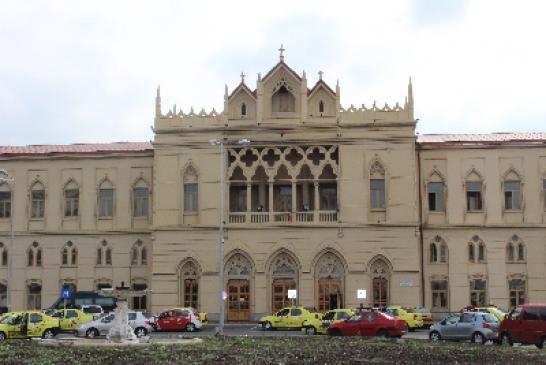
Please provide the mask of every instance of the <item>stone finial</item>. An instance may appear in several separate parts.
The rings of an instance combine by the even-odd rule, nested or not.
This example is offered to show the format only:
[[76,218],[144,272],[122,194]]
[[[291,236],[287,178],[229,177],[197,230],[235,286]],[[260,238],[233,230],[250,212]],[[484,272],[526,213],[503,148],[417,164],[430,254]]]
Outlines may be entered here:
[[302,75],[302,79],[306,79],[306,72],[307,71],[303,70]]
[[155,113],[156,117],[162,116],[161,115],[161,99],[160,92],[160,88],[159,84],[156,91],[155,108]]
[[280,55],[280,61],[283,62],[284,62],[284,52],[286,49],[284,48],[282,42],[281,45],[279,49]]
[[323,71],[319,71],[318,73],[319,77],[319,80],[323,80],[322,79],[324,72]]
[[258,81],[261,81],[262,80],[261,73],[258,73]]
[[245,76],[244,72],[241,72],[240,76],[241,78],[241,83],[244,83],[245,79],[246,74]]

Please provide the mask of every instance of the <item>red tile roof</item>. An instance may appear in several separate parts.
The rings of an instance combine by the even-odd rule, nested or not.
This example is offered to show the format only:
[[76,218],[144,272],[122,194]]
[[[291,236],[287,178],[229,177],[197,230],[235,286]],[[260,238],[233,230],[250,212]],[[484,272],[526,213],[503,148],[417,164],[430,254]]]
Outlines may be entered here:
[[417,135],[417,142],[422,145],[454,144],[461,145],[501,145],[518,144],[546,144],[546,133],[542,132],[512,133],[508,132],[501,133],[477,134],[433,134]]
[[148,142],[116,142],[112,143],[92,143],[88,144],[84,143],[71,144],[67,145],[40,145],[18,146],[0,146],[0,156],[34,155],[72,154],[104,154],[130,152],[148,152],[153,151],[153,146]]

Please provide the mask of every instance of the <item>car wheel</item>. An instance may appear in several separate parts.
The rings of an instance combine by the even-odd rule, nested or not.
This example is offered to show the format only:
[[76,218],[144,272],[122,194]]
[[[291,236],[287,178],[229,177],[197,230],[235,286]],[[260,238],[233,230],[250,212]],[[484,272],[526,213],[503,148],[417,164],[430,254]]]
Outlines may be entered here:
[[541,341],[537,344],[536,343],[537,348],[541,349],[546,348],[546,337],[543,337]]
[[195,325],[192,323],[188,323],[185,328],[187,332],[194,332],[195,330]]
[[317,332],[315,328],[316,327],[311,326],[310,327],[306,327],[306,329],[305,333],[308,335],[315,335]]
[[86,332],[86,337],[91,338],[96,338],[99,334],[97,329],[93,328],[89,328]]
[[51,339],[55,336],[55,332],[51,329],[47,329],[43,332],[42,337],[44,339]]
[[0,342],[5,340],[6,338],[6,336],[4,332],[0,332]]
[[137,337],[139,337],[139,338],[147,335],[147,331],[146,328],[142,327],[137,327],[134,332]]
[[271,322],[267,321],[266,323],[265,321],[263,328],[266,330],[272,330],[273,328]]
[[388,332],[384,329],[380,329],[379,331],[378,329],[377,335],[378,337],[382,337],[384,338],[388,337]]
[[512,346],[513,344],[513,343],[509,334],[509,333],[504,332],[506,333],[503,333],[500,340],[500,344],[506,346]]
[[479,344],[483,344],[486,342],[486,338],[485,337],[482,333],[478,332],[475,332],[472,336],[471,341],[474,343]]
[[343,335],[341,331],[337,329],[333,329],[333,330],[328,331],[328,334],[331,336],[341,336]]
[[441,336],[439,332],[437,331],[432,331],[429,335],[429,339],[434,342],[440,341],[441,340]]
[[407,326],[409,327],[409,332],[414,332],[415,331],[415,327],[411,327]]

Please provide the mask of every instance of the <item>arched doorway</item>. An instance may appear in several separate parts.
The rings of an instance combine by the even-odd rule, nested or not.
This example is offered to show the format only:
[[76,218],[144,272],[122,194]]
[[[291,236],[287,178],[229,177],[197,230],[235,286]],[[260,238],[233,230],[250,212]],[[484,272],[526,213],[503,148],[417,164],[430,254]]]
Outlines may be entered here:
[[370,270],[372,282],[372,306],[377,307],[385,307],[389,305],[390,287],[390,281],[391,267],[389,262],[384,257],[379,257],[374,260],[370,266]]
[[252,266],[249,260],[240,253],[236,253],[226,262],[227,294],[227,320],[232,321],[248,321],[250,318],[250,300],[251,296],[250,287],[250,280],[252,272]]
[[271,276],[272,290],[271,294],[272,306],[272,311],[275,312],[284,307],[297,303],[298,302],[288,298],[288,290],[297,289],[298,273],[298,266],[292,256],[286,252],[282,252],[277,254],[271,264]]
[[316,267],[317,297],[318,311],[325,312],[332,309],[343,308],[344,304],[344,283],[345,271],[344,266],[340,258],[332,252],[326,252],[321,256],[317,262]]

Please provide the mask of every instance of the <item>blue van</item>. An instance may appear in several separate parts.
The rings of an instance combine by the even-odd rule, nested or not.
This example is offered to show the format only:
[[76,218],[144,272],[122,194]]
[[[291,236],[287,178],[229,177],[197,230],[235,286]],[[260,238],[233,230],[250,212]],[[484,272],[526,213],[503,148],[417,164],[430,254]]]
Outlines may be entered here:
[[[103,308],[104,312],[110,312],[114,310],[117,306],[117,302],[116,298],[102,296],[93,291],[76,291],[73,295],[71,299],[66,299],[66,308],[79,308],[83,305],[99,305]],[[61,309],[65,307],[65,300],[60,297],[48,309]]]

